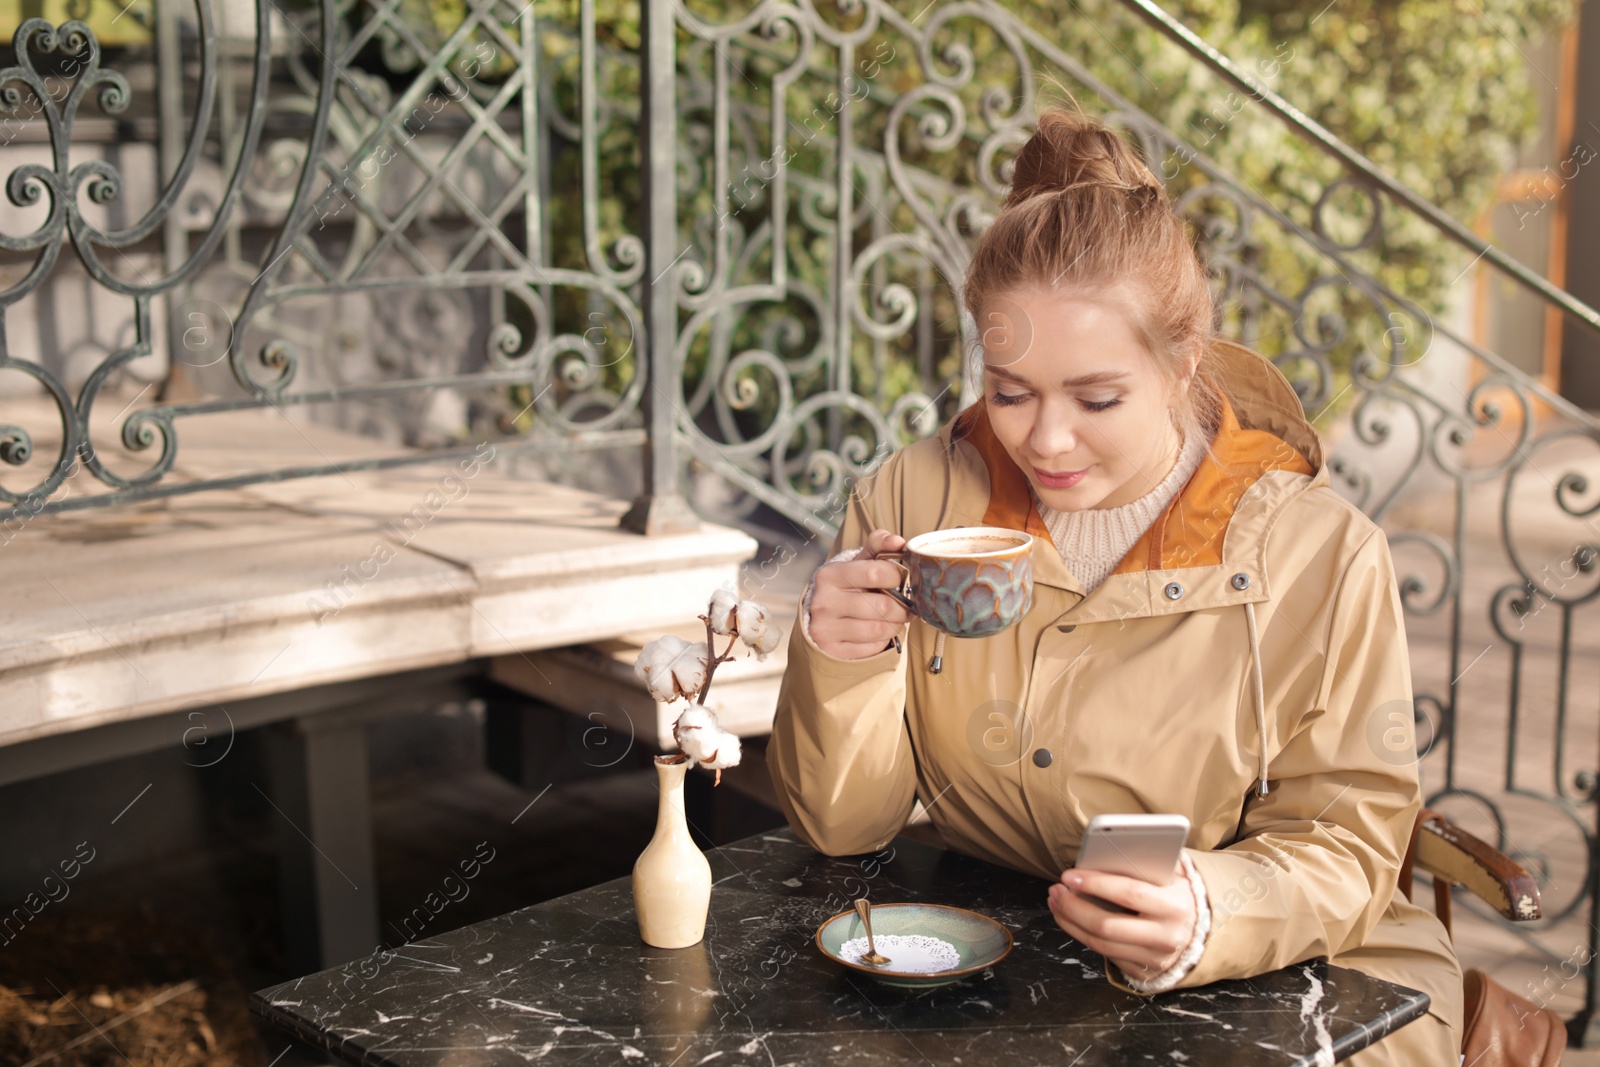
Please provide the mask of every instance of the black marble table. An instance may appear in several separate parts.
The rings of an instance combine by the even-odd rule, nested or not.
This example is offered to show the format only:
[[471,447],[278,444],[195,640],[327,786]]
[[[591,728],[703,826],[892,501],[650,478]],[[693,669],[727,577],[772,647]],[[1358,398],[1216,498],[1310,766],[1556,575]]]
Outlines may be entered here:
[[[1344,1058],[1424,1013],[1427,995],[1316,960],[1255,978],[1145,998],[1120,991],[1106,981],[1101,958],[1067,938],[1049,918],[1042,881],[902,838],[875,856],[822,858],[783,829],[711,851],[714,888],[706,939],[688,950],[657,950],[639,941],[628,879],[618,880],[257,992],[252,1010],[302,1040],[352,1064],[457,1067],[535,1062],[661,1065],[958,1063],[1053,1064],[1075,1067],[1148,1063],[1241,1066],[1319,1063]],[[812,942],[817,925],[864,893],[875,902],[924,901],[965,905],[1007,923],[1017,940],[1013,953],[991,969],[940,990],[919,994],[885,987],[823,959]]]

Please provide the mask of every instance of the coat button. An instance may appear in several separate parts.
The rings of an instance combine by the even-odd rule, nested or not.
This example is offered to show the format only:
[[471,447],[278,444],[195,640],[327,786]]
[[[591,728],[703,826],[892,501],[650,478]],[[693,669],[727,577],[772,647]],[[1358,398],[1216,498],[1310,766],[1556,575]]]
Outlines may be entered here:
[[1058,626],[1059,633],[1067,634],[1072,633],[1076,628],[1076,624],[1067,624]]
[[1183,587],[1178,582],[1171,582],[1165,586],[1164,592],[1167,598],[1171,600],[1178,600],[1183,594]]
[[1035,750],[1032,758],[1035,765],[1040,768],[1046,768],[1052,763],[1053,757],[1051,752],[1046,748],[1040,748]]
[[1236,590],[1246,590],[1250,584],[1250,579],[1248,574],[1240,573],[1233,576],[1231,583]]

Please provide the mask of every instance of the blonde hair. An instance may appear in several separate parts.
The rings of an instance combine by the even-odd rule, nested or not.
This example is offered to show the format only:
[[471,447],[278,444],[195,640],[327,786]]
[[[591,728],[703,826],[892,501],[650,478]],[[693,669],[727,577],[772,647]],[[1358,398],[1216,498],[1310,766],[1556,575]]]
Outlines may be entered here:
[[[1204,266],[1166,190],[1129,142],[1107,125],[1080,112],[1050,110],[1040,114],[1036,130],[1016,156],[1011,190],[995,220],[979,239],[964,282],[963,300],[982,326],[984,309],[1002,294],[1033,286],[1112,303],[1128,314],[1132,327],[1178,394],[1175,415],[1183,433],[1218,425],[1222,403],[1210,354],[1216,311]],[[1177,389],[1188,360],[1195,359],[1195,372],[1186,390]]]

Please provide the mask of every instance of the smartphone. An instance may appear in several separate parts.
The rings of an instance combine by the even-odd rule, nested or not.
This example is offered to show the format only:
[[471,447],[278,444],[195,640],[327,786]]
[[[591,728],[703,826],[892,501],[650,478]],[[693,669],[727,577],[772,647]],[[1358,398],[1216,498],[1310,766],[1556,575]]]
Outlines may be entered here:
[[[1190,827],[1187,817],[1174,814],[1117,814],[1095,816],[1091,820],[1079,849],[1076,868],[1109,872],[1165,886],[1173,880]],[[1091,895],[1080,893],[1083,898],[1108,910],[1128,914],[1131,910]]]

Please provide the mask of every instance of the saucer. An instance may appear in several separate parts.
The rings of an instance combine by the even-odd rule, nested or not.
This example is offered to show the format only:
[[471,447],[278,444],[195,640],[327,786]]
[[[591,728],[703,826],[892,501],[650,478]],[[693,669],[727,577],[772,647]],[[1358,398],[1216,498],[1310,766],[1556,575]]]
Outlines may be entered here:
[[1013,938],[1008,928],[994,919],[966,909],[946,905],[911,903],[891,903],[872,906],[871,913],[874,937],[920,936],[940,939],[956,949],[960,962],[950,969],[931,972],[896,971],[891,953],[882,945],[879,952],[892,958],[890,963],[880,968],[847,960],[840,956],[841,945],[850,940],[865,937],[865,931],[854,909],[830,917],[819,927],[814,940],[823,954],[846,968],[866,974],[888,985],[919,990],[945,985],[981,971],[1003,959],[1013,948]]

